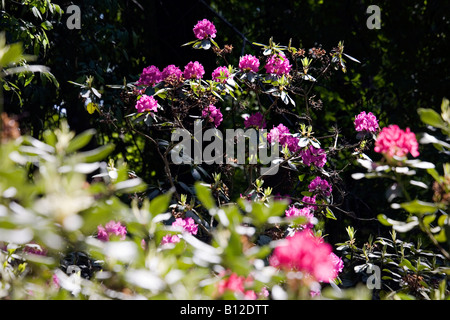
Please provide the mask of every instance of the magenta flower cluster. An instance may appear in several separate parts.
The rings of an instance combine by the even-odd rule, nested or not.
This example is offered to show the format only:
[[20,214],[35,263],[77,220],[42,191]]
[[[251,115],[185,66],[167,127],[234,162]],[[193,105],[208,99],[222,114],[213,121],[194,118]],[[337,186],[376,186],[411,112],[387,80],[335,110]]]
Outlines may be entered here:
[[217,82],[224,83],[227,81],[231,74],[227,67],[223,66],[216,68],[212,73],[212,79]]
[[355,117],[354,126],[355,124],[355,130],[359,132],[363,131],[370,132],[374,133],[375,131],[376,133],[379,128],[379,126],[377,118],[370,111],[367,115],[365,111],[363,111]]
[[173,227],[181,227],[187,232],[192,233],[190,234],[196,235],[198,231],[198,226],[195,222],[193,218],[192,218],[189,217],[185,219],[181,218],[177,218],[172,224]]
[[109,241],[111,237],[117,237],[121,240],[125,240],[127,232],[126,227],[124,226],[119,222],[113,221],[113,220],[107,223],[106,224],[104,228],[101,224],[97,228],[97,238],[100,240],[105,241]]
[[177,243],[180,242],[180,239],[178,235],[166,235],[162,238],[161,243],[161,245],[169,244],[173,243]]
[[183,74],[184,78],[187,79],[201,79],[205,73],[204,66],[197,61],[194,62],[190,61],[185,67]]
[[272,74],[279,76],[286,75],[290,72],[292,66],[291,66],[289,61],[283,53],[278,54],[280,55],[273,54],[268,60],[265,66],[267,73]]
[[148,111],[153,112],[157,112],[157,108],[158,104],[156,100],[155,100],[153,96],[143,95],[137,102],[135,106],[136,110],[137,108],[138,113],[142,113]]
[[307,166],[309,166],[312,164],[316,166],[317,167],[324,167],[327,161],[327,155],[324,150],[319,148],[315,148],[314,146],[310,145],[310,146],[304,149],[299,153],[302,158],[303,163]]
[[300,148],[298,144],[299,143],[299,139],[298,138],[291,135],[289,129],[285,126],[283,124],[279,124],[276,128],[275,125],[270,131],[267,136],[268,143],[272,143],[277,142],[282,146],[287,146],[290,152],[293,153],[297,152]]
[[245,128],[253,127],[257,129],[263,129],[266,127],[266,123],[263,115],[259,112],[256,113],[246,117],[244,121],[244,124]]
[[240,70],[245,72],[252,71],[256,73],[258,71],[260,64],[260,63],[259,59],[252,55],[248,54],[240,58],[239,65]]
[[217,108],[213,105],[209,105],[209,106],[203,109],[202,112],[202,117],[208,119],[208,121],[213,122],[215,127],[218,127],[222,121],[223,120],[223,116],[219,108]]
[[198,23],[194,26],[193,31],[196,38],[201,40],[209,37],[211,38],[215,38],[216,36],[217,31],[213,23],[207,19],[203,19],[203,20],[198,21]]
[[173,77],[171,78],[181,79],[183,72],[176,66],[172,64],[163,69],[162,74],[162,80],[168,80],[166,79]]
[[313,204],[316,204],[316,197],[317,195],[312,196],[314,197],[305,196],[301,199],[302,203],[312,211],[316,210],[317,208],[318,207]]
[[162,73],[156,66],[152,65],[143,69],[143,70],[137,83],[138,85],[143,86],[153,86],[157,83],[159,83],[162,79]]
[[328,181],[319,177],[317,177],[313,180],[312,180],[308,187],[310,192],[317,193],[321,194],[327,197],[331,195],[332,190],[332,186],[328,183]]

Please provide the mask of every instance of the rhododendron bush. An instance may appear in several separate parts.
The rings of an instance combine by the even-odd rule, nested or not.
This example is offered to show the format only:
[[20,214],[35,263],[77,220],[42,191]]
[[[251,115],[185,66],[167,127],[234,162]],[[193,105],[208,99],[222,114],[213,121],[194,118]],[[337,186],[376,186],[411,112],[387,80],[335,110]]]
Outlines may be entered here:
[[[116,131],[151,150],[153,157],[140,157],[139,162],[156,168],[157,182],[152,185],[137,173],[132,164],[111,155],[116,146],[107,141],[93,150],[84,149],[98,132],[92,129],[76,135],[64,120],[56,130],[47,129],[40,140],[18,133],[14,119],[2,114],[2,142],[0,148],[0,297],[7,299],[239,299],[254,300],[299,299],[443,299],[449,297],[447,279],[450,269],[448,208],[450,187],[450,163],[440,168],[420,157],[424,148],[449,156],[450,116],[448,100],[443,99],[441,115],[430,109],[418,109],[421,120],[435,130],[428,133],[416,133],[414,126],[402,128],[395,124],[382,124],[369,107],[350,115],[353,135],[345,137],[337,128],[326,128],[317,124],[327,111],[327,105],[318,107],[319,95],[315,87],[334,80],[333,75],[347,72],[345,61],[360,62],[346,54],[343,41],[332,48],[296,48],[290,43],[283,45],[270,38],[266,44],[253,43],[252,52],[236,56],[231,44],[220,46],[221,33],[211,20],[203,19],[193,26],[192,40],[183,45],[216,58],[217,67],[208,71],[199,59],[179,66],[172,64],[166,66],[144,65],[134,81],[110,86],[115,89],[104,93],[119,98],[124,118],[116,117],[96,101],[95,87],[79,85],[95,106],[102,121],[112,124]],[[399,212],[396,218],[380,213],[369,223],[390,227],[390,238],[375,233],[367,239],[359,239],[357,229],[350,225],[340,231],[349,239],[335,244],[326,227],[346,212],[340,205],[346,200],[345,185],[362,179],[385,179],[392,182],[386,193],[386,205]],[[173,135],[179,132],[186,133],[194,148],[176,149],[181,144]],[[265,163],[260,150],[270,150],[272,157]],[[214,158],[205,161],[206,150],[214,151]],[[351,181],[343,180],[343,173],[353,172]],[[225,134],[229,129],[234,133],[231,140]],[[431,185],[433,195],[416,190],[429,190]],[[235,148],[245,156],[235,157]],[[174,163],[174,153],[183,161]],[[223,148],[225,143],[231,144],[231,149]]]

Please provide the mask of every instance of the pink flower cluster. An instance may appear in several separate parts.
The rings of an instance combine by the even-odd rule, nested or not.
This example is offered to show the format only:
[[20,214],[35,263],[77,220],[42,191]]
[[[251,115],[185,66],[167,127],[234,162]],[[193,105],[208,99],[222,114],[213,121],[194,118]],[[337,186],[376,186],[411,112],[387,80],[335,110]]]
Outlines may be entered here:
[[270,131],[267,136],[267,139],[269,143],[277,142],[282,146],[288,145],[287,146],[290,151],[290,152],[294,153],[300,149],[299,144],[298,146],[299,139],[290,135],[290,132],[288,128],[282,124],[280,124],[276,127],[273,127]]
[[418,143],[415,134],[407,127],[405,131],[401,129],[396,125],[392,125],[383,128],[376,139],[374,151],[380,153],[384,154],[386,156],[391,157],[395,156],[399,157],[403,157],[410,153],[414,157],[419,156],[418,147]]
[[331,245],[324,243],[322,239],[314,236],[310,230],[306,230],[296,233],[291,237],[286,238],[282,243],[275,248],[273,253],[269,260],[270,266],[291,270],[306,272],[317,280],[328,283],[337,277],[342,268],[341,261],[337,261],[333,254]]
[[227,81],[230,76],[230,73],[227,67],[223,66],[216,68],[212,73],[212,79],[217,82],[224,83]]
[[300,156],[302,157],[302,160],[305,165],[309,166],[312,164],[316,166],[317,167],[322,167],[326,164],[327,160],[327,155],[323,149],[318,149],[311,145],[309,147],[304,149],[300,152]]
[[136,110],[137,108],[138,113],[142,113],[146,111],[157,112],[157,108],[158,104],[156,100],[155,100],[153,96],[143,95],[137,102],[135,106]]
[[363,131],[372,132],[376,132],[379,128],[379,126],[377,118],[370,111],[367,115],[365,111],[362,111],[360,114],[355,117],[354,126],[355,124],[355,130],[359,132]]
[[304,228],[310,229],[314,226],[311,222],[311,221],[314,217],[314,216],[311,212],[310,207],[305,207],[300,209],[294,206],[289,207],[285,212],[286,217],[297,217],[302,216],[307,218],[309,222],[308,223],[304,225]]
[[316,210],[317,208],[318,207],[313,204],[316,204],[316,196],[318,195],[314,195],[313,197],[304,196],[301,201],[302,201],[302,203],[312,211]]
[[245,72],[252,71],[256,73],[257,72],[260,65],[260,63],[259,59],[252,55],[248,54],[240,58],[239,65],[240,70]]
[[214,123],[215,127],[218,127],[222,121],[223,120],[223,116],[219,108],[214,107],[216,106],[210,105],[209,106],[203,109],[202,112],[202,116],[203,118],[207,118],[208,120],[209,121]]
[[201,40],[206,38],[208,37],[215,38],[216,36],[217,31],[213,23],[207,19],[203,19],[203,20],[198,21],[198,23],[194,26],[193,31],[196,37],[196,38]]
[[152,86],[158,83],[162,80],[162,74],[158,67],[152,65],[143,69],[143,70],[138,81],[137,82],[138,85],[143,86]]
[[111,236],[112,237],[119,237],[120,240],[124,240],[126,237],[127,232],[126,227],[121,224],[120,222],[116,222],[112,220],[112,221],[108,222],[105,226],[99,225],[97,228],[97,238],[100,240],[105,241],[109,241]]
[[[223,278],[218,282],[217,287],[218,293],[221,295],[228,291],[235,293],[242,294],[245,300],[254,300],[258,299],[258,295],[265,298],[267,298],[269,295],[268,289],[264,287],[259,294],[258,294],[253,290],[246,290],[245,287],[251,285],[254,280],[250,277],[238,276],[236,273],[232,273],[229,277]],[[223,273],[221,276],[223,277]]]
[[187,232],[192,233],[190,234],[196,235],[198,231],[198,226],[195,222],[193,218],[188,217],[187,219],[177,218],[172,224],[173,227],[177,227],[177,226],[181,227]]
[[185,67],[183,74],[184,78],[187,79],[201,79],[205,73],[204,67],[197,61],[194,62],[190,61]]
[[254,114],[245,118],[244,123],[245,128],[254,127],[258,129],[262,129],[266,127],[266,123],[263,115],[259,112],[258,112]]
[[180,79],[183,73],[178,67],[172,64],[164,68],[162,72],[159,69],[159,68],[153,65],[144,68],[137,83],[138,86],[153,86],[158,83],[162,81],[166,81],[169,77],[173,77],[179,79]]
[[308,187],[310,192],[320,193],[328,197],[329,196],[330,196],[332,191],[332,187],[326,180],[319,178],[321,177],[317,177],[313,180],[312,180]]
[[172,64],[173,65],[168,65],[167,67],[163,69],[162,74],[162,80],[166,80],[169,78],[174,78],[179,79],[182,77],[183,73],[178,67]]
[[180,239],[178,235],[166,235],[162,238],[161,243],[161,245],[172,243],[176,243],[180,242]]
[[291,66],[289,61],[283,53],[278,54],[280,55],[273,54],[268,60],[265,66],[267,73],[277,75],[277,76],[286,75],[290,72],[292,66]]

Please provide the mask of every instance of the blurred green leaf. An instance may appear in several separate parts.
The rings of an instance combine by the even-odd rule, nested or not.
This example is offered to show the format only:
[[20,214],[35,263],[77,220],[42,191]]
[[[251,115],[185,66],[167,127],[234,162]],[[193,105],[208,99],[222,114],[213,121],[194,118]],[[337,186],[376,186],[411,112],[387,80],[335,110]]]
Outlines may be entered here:
[[212,196],[211,191],[210,189],[200,182],[196,182],[195,185],[196,196],[207,210],[210,210],[216,206],[215,202]]
[[417,111],[422,121],[423,122],[434,127],[438,128],[442,128],[445,124],[442,119],[440,115],[432,109],[419,108]]
[[92,137],[96,134],[96,130],[94,129],[89,129],[81,133],[71,140],[66,150],[67,153],[71,153],[77,151],[85,146],[91,141]]
[[102,160],[104,160],[115,148],[114,144],[107,144],[105,145],[97,148],[93,150],[78,153],[77,156],[84,160],[86,162],[94,162]]

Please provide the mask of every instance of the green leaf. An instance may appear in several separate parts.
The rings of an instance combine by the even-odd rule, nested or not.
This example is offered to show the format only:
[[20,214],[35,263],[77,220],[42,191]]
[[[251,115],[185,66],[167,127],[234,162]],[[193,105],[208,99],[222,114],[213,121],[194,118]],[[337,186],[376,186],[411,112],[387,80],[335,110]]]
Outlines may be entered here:
[[180,46],[187,46],[192,44],[199,43],[199,41],[198,40],[195,40],[191,41]]
[[285,210],[287,206],[287,201],[274,201],[270,202],[268,206],[266,204],[258,202],[253,202],[251,209],[250,214],[253,218],[253,223],[257,226],[261,226],[268,222],[269,218],[274,217],[279,217],[284,214]]
[[419,108],[418,111],[417,111],[421,119],[421,121],[425,123],[434,127],[440,128],[444,126],[445,125],[441,117],[438,113],[431,109]]
[[448,215],[446,214],[441,215],[438,219],[438,225],[442,227],[443,225],[447,223]]
[[45,30],[49,30],[53,29],[53,25],[47,20],[41,23],[41,27]]
[[428,174],[430,174],[433,178],[435,180],[439,182],[441,181],[439,174],[434,168],[430,168],[426,170]]
[[418,200],[413,200],[413,201],[405,203],[401,203],[400,206],[401,207],[407,211],[413,214],[422,215],[428,213],[434,213],[437,209],[437,208],[436,204],[432,203],[425,202]]
[[100,147],[93,150],[78,153],[78,157],[79,156],[83,158],[85,162],[94,162],[99,161],[104,159],[114,150],[115,146],[114,144],[107,144],[105,145]]
[[6,66],[20,62],[21,59],[23,59],[23,48],[21,43],[16,43],[9,45],[4,48],[0,48],[1,49],[0,54],[0,68],[6,67]]
[[334,214],[329,207],[326,207],[326,217],[330,219],[337,220],[337,219]]
[[128,179],[124,181],[119,182],[114,185],[115,189],[115,191],[122,193],[136,193],[145,191],[146,187],[145,183],[139,178],[134,178],[132,179]]
[[152,200],[151,201],[149,206],[149,210],[153,217],[154,217],[166,211],[169,206],[170,202],[172,198],[172,192],[168,192],[158,196]]
[[435,220],[436,216],[435,214],[430,214],[432,215],[426,215],[423,219],[424,224],[427,226],[431,225],[429,224],[431,223]]
[[196,182],[195,185],[195,189],[197,197],[203,205],[207,210],[210,210],[216,206],[213,198],[211,192],[212,191],[200,182]]
[[67,153],[71,153],[76,151],[82,148],[88,144],[96,133],[96,129],[88,129],[75,137],[75,138],[71,140],[66,150]]
[[405,267],[410,270],[414,272],[416,272],[416,269],[409,260],[405,259],[403,259],[399,265],[401,267]]

